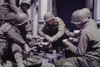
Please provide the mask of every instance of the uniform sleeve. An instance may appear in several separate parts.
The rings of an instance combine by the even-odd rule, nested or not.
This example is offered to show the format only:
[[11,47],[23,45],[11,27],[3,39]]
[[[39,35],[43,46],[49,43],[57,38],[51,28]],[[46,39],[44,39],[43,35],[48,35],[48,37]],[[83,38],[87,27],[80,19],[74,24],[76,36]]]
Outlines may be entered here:
[[39,29],[38,32],[40,36],[45,37],[50,37],[44,33],[43,30],[46,24],[46,23],[45,21]]
[[88,45],[88,36],[87,32],[83,31],[85,32],[82,32],[80,37],[78,45],[77,52],[76,54],[83,55],[86,53]]
[[61,21],[61,19],[57,17],[58,25],[58,30],[57,34],[52,37],[54,40],[54,41],[58,40],[62,35],[63,37],[65,26],[65,25],[63,21],[62,19]]
[[10,0],[10,7],[15,13],[19,13],[20,11],[18,7],[16,5],[16,1],[14,0]]
[[21,44],[25,44],[26,43],[23,39],[20,34],[17,33],[16,29],[12,27],[8,32],[8,37],[10,38],[15,42]]
[[86,53],[88,44],[88,38],[86,32],[82,32],[80,37],[79,40],[78,45],[76,47],[74,44],[70,44],[68,47],[68,49],[74,53],[74,54],[82,56],[83,55]]
[[65,27],[65,30],[64,31],[66,35],[71,37],[75,37],[75,34],[74,33],[69,31],[70,30]]

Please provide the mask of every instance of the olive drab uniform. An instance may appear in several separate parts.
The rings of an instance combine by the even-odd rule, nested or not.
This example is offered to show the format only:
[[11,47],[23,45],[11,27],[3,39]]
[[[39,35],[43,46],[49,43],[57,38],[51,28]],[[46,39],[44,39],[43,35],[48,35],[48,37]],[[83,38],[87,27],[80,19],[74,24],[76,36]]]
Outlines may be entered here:
[[[4,51],[7,51],[5,50],[6,48],[9,48],[9,47],[12,48],[12,51],[14,53],[14,56],[17,63],[18,63],[18,67],[19,67],[20,64],[20,67],[26,67],[24,65],[22,66],[23,62],[22,62],[22,54],[21,53],[22,53],[22,49],[21,46],[24,46],[24,44],[26,44],[26,42],[23,40],[22,36],[20,35],[20,32],[17,27],[14,26],[17,23],[14,20],[16,16],[16,14],[13,13],[12,12],[7,14],[6,16],[4,13],[2,13],[4,17],[3,17],[4,19],[3,19],[2,25],[1,24],[0,31],[1,31],[1,34],[3,38],[0,39],[5,40],[4,44],[8,44],[7,47],[5,47],[5,49],[3,48],[2,50],[3,50],[3,53],[5,53]],[[2,46],[4,47],[5,45]],[[7,21],[5,22],[5,20]],[[11,46],[11,47],[10,46]],[[9,51],[9,50],[8,50]],[[11,51],[10,52],[11,52]],[[4,57],[4,56],[3,57]]]
[[[4,25],[0,27],[0,58],[1,58],[2,55],[3,55],[4,52],[3,51],[5,48],[7,48],[7,45],[9,45],[7,44],[7,37],[6,37],[6,34],[3,33],[7,31],[7,33],[9,29],[11,26],[8,25],[8,26],[7,25]],[[0,59],[1,62],[2,60]],[[5,28],[5,27],[7,27]],[[3,32],[3,31],[5,31]],[[3,28],[4,28],[4,29]],[[6,29],[7,28],[7,29]]]
[[[19,15],[22,13],[26,14],[28,19],[29,17],[27,10],[25,11],[22,10],[21,7],[23,4],[27,4],[28,6],[28,10],[30,6],[30,1],[28,0],[22,0],[20,6],[20,7],[19,9],[16,5],[16,0],[10,0],[10,7],[13,11],[14,12],[18,14]],[[28,22],[27,21],[27,26],[28,26],[26,30],[27,30],[27,34],[30,34],[31,32],[31,25],[30,24],[32,23]],[[20,24],[24,24],[25,23],[20,21],[22,20],[24,20],[19,18],[21,20],[19,21],[20,23],[19,27],[20,26],[22,25]]]
[[61,42],[63,37],[65,33],[65,28],[67,32],[68,31],[67,33],[69,33],[69,30],[66,28],[64,23],[63,20],[62,21],[59,17],[55,17],[54,20],[54,24],[52,25],[50,25],[46,22],[45,21],[41,27],[40,27],[38,32],[40,35],[41,36],[46,38],[51,37],[54,39],[54,43],[53,41],[52,46],[55,50],[57,47],[57,46],[61,45],[60,48],[62,45],[61,46],[62,43]]
[[[21,8],[19,9],[16,5],[15,0],[10,0],[10,6],[12,10],[16,13],[17,13],[18,17],[17,19],[16,17],[17,22],[19,23],[17,24],[16,25],[19,30],[20,30],[21,34],[21,35],[25,41],[29,44],[30,44],[31,41],[31,45],[33,43],[31,39],[30,39],[25,35],[30,35],[31,29],[31,27],[29,23],[30,23],[29,20],[29,16],[27,12],[28,11],[24,12]],[[38,56],[34,56],[30,57],[30,56],[25,57],[26,56],[22,57],[26,59],[23,60],[25,65],[29,66],[32,65],[41,65],[42,63],[42,58]],[[30,6],[30,4],[29,0],[22,0],[20,6],[20,8],[23,4],[27,4],[29,9]],[[27,29],[25,27],[21,27],[27,22],[28,22]],[[17,57],[19,56],[17,55],[16,55]],[[30,60],[32,59],[33,59],[35,60]],[[28,58],[29,60],[27,60]],[[25,21],[24,22],[24,20],[25,20]],[[31,46],[31,48],[32,48],[32,47]],[[27,63],[28,63],[28,64],[27,65]]]
[[[28,6],[28,10],[30,6],[30,1],[28,0],[22,0],[20,4],[20,8],[19,9],[16,5],[16,0],[10,0],[10,7],[13,11],[19,15],[22,13],[26,14],[28,19],[29,17],[27,10],[25,11],[22,10],[21,7],[23,4],[27,4]],[[32,32],[31,25],[30,26],[31,22],[29,22],[31,21],[27,22],[27,29],[24,29],[27,31],[24,33],[25,32],[21,32],[21,33],[23,37],[23,34],[27,35],[25,34],[29,35],[31,35],[31,30]],[[17,26],[21,27],[23,23],[24,24],[25,23],[20,21],[24,20],[19,18],[20,22],[19,20],[20,24]],[[21,29],[20,28],[20,30],[21,30]],[[23,29],[22,28],[22,30],[23,30]],[[25,36],[24,35],[24,37],[25,37]]]
[[[5,47],[6,49],[8,45],[6,44],[8,44],[7,39],[9,38],[13,40],[13,41],[23,45],[26,43],[20,35],[19,32],[19,30],[15,27],[6,22],[6,23],[3,24],[0,28],[0,33],[1,37],[0,40],[1,42],[0,43],[2,43],[2,45],[0,45],[2,48],[1,49],[1,53],[0,51],[2,57],[3,52],[2,54],[2,49],[3,51]],[[15,50],[14,47],[13,49]],[[12,46],[13,46],[13,45],[12,44]],[[16,48],[17,50],[17,47]]]
[[100,60],[100,36],[99,38],[100,34],[98,30],[95,26],[95,24],[93,24],[94,22],[90,20],[82,27],[83,28],[79,31],[81,31],[78,45],[76,48],[74,45],[74,49],[72,44],[71,49],[68,50],[70,50],[76,55],[73,57],[68,58],[59,60],[55,62],[55,64],[57,67],[61,67],[68,66],[67,64],[66,66],[66,63],[74,67],[100,67],[100,62],[99,64]]
[[[16,13],[23,13],[27,14],[28,17],[28,14],[26,10],[26,12],[22,12],[24,11],[16,6],[16,1],[14,0],[10,0],[10,8]],[[26,4],[30,7],[30,1],[28,0],[22,0],[21,4],[19,5],[21,5],[25,3]]]

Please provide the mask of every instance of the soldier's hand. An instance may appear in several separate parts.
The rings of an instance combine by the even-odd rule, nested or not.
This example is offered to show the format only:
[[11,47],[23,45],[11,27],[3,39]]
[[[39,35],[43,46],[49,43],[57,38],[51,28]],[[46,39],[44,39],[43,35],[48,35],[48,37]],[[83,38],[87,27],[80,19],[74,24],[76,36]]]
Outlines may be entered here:
[[26,44],[24,44],[25,49],[26,53],[26,54],[30,54],[30,50],[31,51],[28,45]]
[[50,38],[49,42],[51,43],[55,40],[53,38]]
[[80,32],[80,30],[74,30],[74,36],[77,37],[79,36]]
[[63,42],[66,46],[68,46],[72,43],[71,42],[70,43],[68,39],[64,39]]
[[49,36],[44,37],[50,42],[51,37]]
[[33,39],[39,39],[39,36],[32,36]]

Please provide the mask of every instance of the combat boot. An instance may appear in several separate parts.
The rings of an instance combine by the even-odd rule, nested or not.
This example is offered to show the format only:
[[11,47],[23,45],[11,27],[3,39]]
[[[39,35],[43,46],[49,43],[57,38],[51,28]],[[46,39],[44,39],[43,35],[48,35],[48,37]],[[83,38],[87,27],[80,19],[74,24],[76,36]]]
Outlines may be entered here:
[[23,59],[22,54],[18,52],[19,53],[15,53],[14,56],[18,67],[25,67],[24,62],[23,64]]

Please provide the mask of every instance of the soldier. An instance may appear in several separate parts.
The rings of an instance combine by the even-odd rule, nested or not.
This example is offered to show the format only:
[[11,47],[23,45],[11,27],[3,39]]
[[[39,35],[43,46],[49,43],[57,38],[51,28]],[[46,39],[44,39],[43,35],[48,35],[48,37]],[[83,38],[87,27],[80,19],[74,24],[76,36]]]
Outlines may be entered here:
[[[28,14],[27,11],[30,7],[30,1],[28,0],[22,0],[20,4],[20,8],[19,9],[16,5],[16,0],[10,0],[10,8],[16,13],[20,15],[18,16],[21,16],[20,13],[23,13],[27,15],[28,18],[29,16]],[[25,41],[28,41],[26,40],[31,41],[30,39],[32,39],[31,30],[32,32],[31,25],[30,26],[31,22],[26,22],[28,23],[24,23],[28,25],[26,25],[27,27],[27,29],[23,27],[24,25],[25,24],[21,24],[17,25],[18,29],[20,30],[21,34]],[[18,18],[20,19],[17,20],[24,20],[22,19]]]
[[30,7],[30,1],[28,0],[22,0],[20,6],[21,9],[19,10],[22,11],[28,15],[27,11]]
[[63,35],[65,34],[65,30],[66,30],[66,34],[69,34],[70,33],[68,29],[66,28],[64,23],[63,20],[58,17],[55,17],[52,13],[48,12],[44,15],[44,22],[42,26],[40,27],[38,32],[40,35],[40,36],[44,37],[52,44],[52,48],[57,50],[59,48],[57,47],[62,47],[63,46],[62,43],[62,39],[67,36]]
[[[16,19],[15,19],[17,23],[16,24],[15,26],[19,29],[20,32],[21,32],[21,35],[25,42],[27,42],[29,46],[31,46],[30,48],[34,47],[32,45],[29,45],[29,43],[31,41],[31,39],[28,40],[26,37],[26,33],[28,32],[26,31],[28,27],[27,22],[29,22],[29,19],[28,16],[25,13],[22,13],[20,14],[20,13],[19,14],[18,13]],[[32,56],[30,57],[30,55],[27,55],[27,57],[25,57],[26,56],[26,54],[24,54],[24,57],[21,58],[26,58],[24,59],[25,62],[24,62],[25,65],[39,65],[40,66],[42,64],[42,57],[39,56]],[[21,56],[21,53],[18,52],[21,52],[21,50],[18,51],[15,55],[14,57],[17,57],[15,60],[19,57]],[[19,50],[15,47],[19,45],[14,46],[14,48],[12,48],[14,50],[13,52],[16,52],[16,50]],[[31,44],[34,44],[34,42],[31,42]],[[19,67],[21,66],[22,67],[21,65]],[[16,54],[18,54],[16,55]],[[33,60],[33,59],[35,59]],[[28,64],[27,63],[28,62]],[[32,38],[32,37],[31,38]],[[37,38],[37,37],[36,37]],[[16,49],[16,50],[15,50]],[[19,54],[18,53],[19,53]],[[28,58],[29,58],[29,59]],[[28,59],[28,60],[27,60]],[[20,60],[21,61],[21,60]]]
[[16,5],[16,0],[10,0],[10,8],[16,13],[20,13],[18,12],[24,13],[28,15],[27,11],[30,7],[30,1],[28,0],[22,0],[20,4],[20,8],[19,9]]
[[[18,67],[25,67],[22,60],[22,53],[21,55],[22,51],[21,45],[22,46],[25,48],[27,55],[30,51],[30,49],[26,42],[25,42],[20,34],[19,30],[15,27],[14,22],[15,24],[15,20],[14,19],[16,18],[15,14],[11,13],[7,14],[4,18],[6,17],[6,22],[3,23],[0,28],[0,35],[1,33],[0,42],[1,43],[0,46],[1,44],[0,51],[0,58],[1,58],[7,49],[8,45],[9,46],[8,42],[9,44],[8,39],[10,41],[11,39],[12,45],[10,44],[12,48],[12,51],[14,54],[15,59],[17,63]],[[2,59],[1,62],[2,64]],[[3,13],[2,14],[3,16]]]
[[77,27],[79,28],[81,32],[80,33],[79,41],[77,46],[75,46],[70,42],[68,40],[64,41],[64,44],[67,46],[68,50],[72,51],[75,55],[76,56],[68,58],[64,59],[66,58],[56,61],[55,62],[56,67],[99,67],[100,65],[99,63],[100,59],[100,39],[99,37],[100,35],[98,30],[93,23],[93,21],[89,20],[87,16],[84,12],[85,11],[80,10],[76,10],[78,11],[73,12],[72,17],[72,23],[76,25],[76,27]]
[[[14,53],[15,60],[17,61],[18,67],[26,67],[23,64],[20,63],[23,62],[23,58],[24,58],[22,54],[23,54],[23,51],[22,48],[19,46],[19,44],[14,43],[12,44],[13,46],[12,46],[12,51]],[[22,13],[21,14],[17,14],[15,20],[17,23],[14,26],[16,26],[17,27],[18,25],[22,25],[22,24],[25,25],[23,29],[24,30],[24,28],[27,29],[25,27],[27,25],[27,22],[29,21],[28,16],[26,14]],[[20,29],[18,29],[20,33],[20,34],[22,36],[23,39],[26,42],[26,40],[23,37],[21,33],[22,31],[20,31]],[[23,31],[23,32],[25,32]],[[16,50],[18,50],[16,51]],[[24,35],[24,34],[23,34]]]
[[[30,4],[30,0],[22,0],[20,4],[20,11],[28,15],[29,18],[28,12],[27,12],[31,5]],[[28,28],[26,29],[27,33],[27,35],[31,35],[31,24],[30,26],[31,22],[28,22],[27,26],[28,24]]]
[[88,18],[89,19],[94,22],[92,23],[95,24],[96,28],[98,28],[97,25],[92,18],[92,14],[91,11],[87,8],[83,8],[82,10],[84,11]]
[[[10,8],[16,13],[20,15],[20,13],[24,13],[29,17],[27,10],[30,8],[30,1],[28,0],[22,0],[20,6],[20,7],[19,9],[16,5],[16,0],[10,0]],[[31,25],[30,24],[32,23],[29,22],[27,23],[28,27],[26,31],[28,32],[21,32],[22,36],[24,34],[31,35]],[[20,30],[24,30],[22,29],[20,28]],[[20,24],[20,26],[21,26],[21,25]]]

